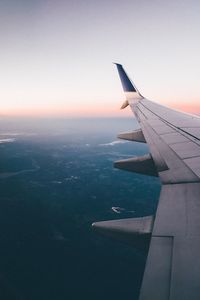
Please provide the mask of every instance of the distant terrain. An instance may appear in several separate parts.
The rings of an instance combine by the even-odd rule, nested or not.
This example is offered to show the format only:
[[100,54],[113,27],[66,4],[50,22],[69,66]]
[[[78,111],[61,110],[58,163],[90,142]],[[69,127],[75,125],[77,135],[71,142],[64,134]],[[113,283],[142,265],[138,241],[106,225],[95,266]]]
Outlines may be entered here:
[[158,179],[117,170],[113,169],[112,164],[117,159],[140,155],[148,152],[147,145],[116,140],[116,136],[118,132],[134,129],[137,125],[134,119],[47,119],[33,120],[35,119],[0,119],[0,272],[0,293],[1,299],[43,300],[76,300],[80,299],[95,300],[105,300],[120,299],[132,300],[137,299],[146,257],[145,255],[130,247],[97,235],[91,230],[91,223],[95,221],[131,217],[152,214],[155,210],[160,188]]

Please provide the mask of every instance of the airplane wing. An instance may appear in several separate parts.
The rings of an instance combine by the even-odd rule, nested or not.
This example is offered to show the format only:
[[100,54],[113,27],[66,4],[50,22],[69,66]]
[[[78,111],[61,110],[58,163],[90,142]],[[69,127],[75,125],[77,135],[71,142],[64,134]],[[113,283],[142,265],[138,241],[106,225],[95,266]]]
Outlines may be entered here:
[[141,300],[200,300],[200,117],[173,110],[148,100],[142,96],[128,77],[122,65],[116,64],[126,97],[122,109],[129,105],[138,120],[141,129],[131,132],[119,134],[119,138],[148,143],[150,154],[141,157],[122,160],[115,162],[115,167],[126,170],[153,176],[159,176],[162,184],[157,210],[155,216],[147,216],[142,218],[99,222],[93,224],[96,230],[121,239],[131,240],[134,244],[143,242],[147,239],[150,240],[148,255],[139,298]]

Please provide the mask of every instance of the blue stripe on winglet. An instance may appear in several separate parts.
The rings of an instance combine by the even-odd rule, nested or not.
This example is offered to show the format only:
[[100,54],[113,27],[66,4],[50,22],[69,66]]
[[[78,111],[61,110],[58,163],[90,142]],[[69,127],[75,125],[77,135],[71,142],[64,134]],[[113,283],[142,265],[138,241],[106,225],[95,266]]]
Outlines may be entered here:
[[118,71],[120,77],[124,92],[137,92],[137,91],[130,80],[125,71],[122,65],[117,63],[115,63],[117,67]]

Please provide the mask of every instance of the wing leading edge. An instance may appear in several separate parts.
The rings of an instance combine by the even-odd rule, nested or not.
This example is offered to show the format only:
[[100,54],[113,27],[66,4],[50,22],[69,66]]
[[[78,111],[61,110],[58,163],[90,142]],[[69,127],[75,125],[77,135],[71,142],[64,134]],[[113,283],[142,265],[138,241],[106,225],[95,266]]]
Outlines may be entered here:
[[[185,300],[198,300],[200,297],[200,261],[199,257],[200,249],[200,118],[173,110],[148,100],[141,95],[126,73],[122,65],[116,64],[121,82],[124,90],[126,99],[122,107],[123,108],[129,105],[136,117],[140,125],[140,129],[135,132],[124,133],[119,135],[119,137],[138,142],[145,142],[148,144],[150,153],[146,157],[130,159],[124,161],[116,162],[114,166],[130,171],[150,175],[159,175],[162,185],[159,201],[155,217],[147,217],[152,220],[147,236],[151,238],[147,260],[140,293],[140,300]],[[137,241],[136,236],[144,234],[142,217],[140,220],[130,222],[127,226],[123,227],[120,233],[133,231],[131,239]],[[120,226],[121,222],[118,223],[113,227]],[[98,228],[98,221],[96,225]]]

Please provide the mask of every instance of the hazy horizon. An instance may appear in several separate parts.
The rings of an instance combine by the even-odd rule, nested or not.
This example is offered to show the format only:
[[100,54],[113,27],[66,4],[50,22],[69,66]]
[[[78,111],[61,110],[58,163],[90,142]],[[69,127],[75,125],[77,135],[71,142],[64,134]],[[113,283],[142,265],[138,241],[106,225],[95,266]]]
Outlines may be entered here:
[[[56,111],[52,112],[39,110],[35,111],[22,111],[24,110],[14,112],[8,111],[0,111],[0,119],[5,119],[9,118],[14,119],[41,119],[87,119],[97,118],[100,119],[104,118],[109,119],[116,118],[120,119],[127,118],[135,118],[134,114],[129,107],[123,110],[118,107],[114,106],[113,109],[106,111],[98,112],[100,111],[94,112],[89,110],[84,113],[79,113],[79,110],[72,112],[73,111],[68,112],[62,111],[63,112]],[[157,103],[176,110],[187,113],[196,115],[200,115],[200,106],[190,106],[189,103],[175,103],[171,104],[165,103],[161,103],[157,101]]]

